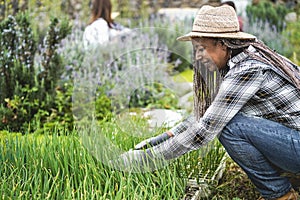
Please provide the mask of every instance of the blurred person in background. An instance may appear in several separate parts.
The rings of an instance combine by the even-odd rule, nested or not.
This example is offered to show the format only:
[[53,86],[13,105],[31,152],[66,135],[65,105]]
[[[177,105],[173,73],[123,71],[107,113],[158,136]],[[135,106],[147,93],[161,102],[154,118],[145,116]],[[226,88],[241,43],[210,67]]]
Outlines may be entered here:
[[114,18],[118,16],[118,13],[114,12],[112,12],[112,4],[110,0],[93,0],[92,2],[91,17],[88,26],[84,29],[83,39],[85,46],[92,45],[102,45],[114,40],[115,38],[123,36],[129,33],[131,30],[114,21]]

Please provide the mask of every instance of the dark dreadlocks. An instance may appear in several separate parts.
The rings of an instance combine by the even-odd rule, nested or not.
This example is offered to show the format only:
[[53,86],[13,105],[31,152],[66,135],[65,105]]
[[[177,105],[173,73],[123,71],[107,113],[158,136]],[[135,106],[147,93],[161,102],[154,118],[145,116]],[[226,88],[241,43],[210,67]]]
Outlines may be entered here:
[[258,55],[245,49],[245,53],[246,53],[252,58],[267,64],[273,65],[273,66],[278,68],[288,75],[296,87],[300,89],[300,73],[299,68],[288,60],[271,49],[262,42],[258,40],[253,41],[249,40],[244,41],[244,40],[222,39],[222,42],[229,48],[234,50],[235,49],[243,48],[247,47],[251,45],[257,50],[260,55]]

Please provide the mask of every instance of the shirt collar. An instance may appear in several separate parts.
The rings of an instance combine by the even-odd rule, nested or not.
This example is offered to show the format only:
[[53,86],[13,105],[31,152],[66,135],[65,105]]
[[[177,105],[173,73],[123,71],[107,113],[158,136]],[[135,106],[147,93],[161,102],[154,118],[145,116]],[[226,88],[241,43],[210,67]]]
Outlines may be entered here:
[[[243,51],[243,52],[240,53],[229,60],[227,64],[229,67],[229,69],[232,69],[235,65],[243,60],[248,57],[248,54]],[[256,49],[251,45],[246,49],[250,52],[256,52]]]

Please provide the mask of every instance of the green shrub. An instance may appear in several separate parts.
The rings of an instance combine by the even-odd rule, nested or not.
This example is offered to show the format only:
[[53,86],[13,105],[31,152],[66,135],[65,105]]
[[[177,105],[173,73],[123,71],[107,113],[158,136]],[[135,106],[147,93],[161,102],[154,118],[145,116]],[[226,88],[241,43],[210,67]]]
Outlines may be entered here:
[[250,24],[254,23],[258,21],[262,21],[264,23],[268,23],[272,29],[276,29],[276,31],[281,32],[285,27],[285,23],[284,19],[286,15],[289,11],[286,7],[285,5],[278,4],[274,4],[269,1],[261,1],[256,5],[248,5],[246,8],[246,13]]
[[0,36],[0,76],[0,103],[3,104],[5,98],[11,98],[15,95],[19,95],[22,93],[21,88],[27,85],[30,87],[34,86],[35,79],[33,78],[34,72],[33,60],[36,50],[36,44],[33,38],[32,30],[29,25],[28,15],[24,14],[21,14],[16,17],[10,16],[5,20],[0,23],[0,30],[2,34]]
[[97,120],[109,120],[112,116],[113,115],[112,112],[113,112],[111,100],[107,95],[105,92],[106,91],[102,88],[100,87],[98,88],[97,88],[95,104],[95,116]]
[[[25,129],[33,118],[36,113],[41,113],[40,109],[44,111],[43,114],[50,114],[60,104],[54,103],[57,99],[56,92],[59,85],[60,77],[62,73],[61,66],[61,59],[56,51],[58,43],[69,33],[70,28],[67,22],[60,23],[57,19],[52,19],[49,29],[42,45],[42,49],[37,50],[37,44],[34,38],[30,23],[29,16],[27,13],[18,13],[16,17],[10,16],[1,22],[0,27],[2,33],[0,37],[1,49],[0,72],[0,119],[4,122],[0,125],[0,129],[8,129],[14,131],[20,131]],[[36,59],[35,55],[40,55],[40,64]]]
[[175,109],[177,108],[178,100],[176,96],[175,92],[167,88],[162,84],[158,83],[154,83],[150,84],[146,84],[145,86],[135,89],[130,97],[129,104],[129,108],[135,108],[139,107],[146,108],[144,107],[151,108]]
[[[113,7],[117,8],[121,15],[121,17],[125,18],[138,19],[146,19],[150,16],[151,12],[151,9],[149,4],[147,3],[150,1],[144,0],[138,0],[134,1],[128,0],[114,0],[115,3],[114,3]],[[132,23],[136,23],[138,21],[136,21]]]
[[37,96],[36,92],[35,81],[34,56],[36,52],[36,43],[34,40],[28,17],[26,13],[21,13],[15,17],[11,16],[1,22],[0,27],[1,34],[0,37],[0,55],[0,102],[1,106],[0,111],[0,117],[3,123],[0,126],[1,129],[10,127],[8,128],[17,131],[24,121],[31,118],[37,109],[37,104],[34,100]]
[[290,44],[289,47],[292,51],[293,49],[293,55],[290,56],[291,60],[296,63],[300,66],[300,32],[299,34],[300,26],[299,20],[297,21],[292,23],[288,23],[287,26],[286,30],[282,33],[288,38]]
[[64,134],[73,129],[73,122],[72,101],[73,85],[70,83],[65,83],[64,85],[60,86],[58,86],[55,90],[56,94],[54,95],[54,99],[52,99],[48,101],[54,104],[49,112],[49,110],[44,110],[42,106],[39,108],[38,112],[32,120],[31,123],[33,124],[37,122],[35,121],[40,121],[41,123],[40,127],[35,127],[42,129],[43,132],[51,133],[55,132],[55,129],[60,129]]
[[27,86],[22,87],[21,90],[23,93],[21,96],[15,95],[11,98],[5,98],[5,103],[1,105],[0,110],[0,114],[2,122],[1,124],[0,122],[0,130],[21,131],[27,130],[27,128],[28,124],[38,110],[40,106],[40,102],[36,99],[34,98],[37,96],[38,88],[36,87],[29,88],[28,84]]

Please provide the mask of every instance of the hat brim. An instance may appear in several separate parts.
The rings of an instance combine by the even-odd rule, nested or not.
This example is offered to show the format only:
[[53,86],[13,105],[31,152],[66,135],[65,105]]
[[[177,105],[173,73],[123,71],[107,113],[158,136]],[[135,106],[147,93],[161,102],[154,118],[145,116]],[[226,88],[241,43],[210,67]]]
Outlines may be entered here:
[[253,39],[257,38],[253,35],[243,32],[224,33],[209,33],[195,32],[191,32],[187,34],[179,37],[176,39],[179,41],[189,41],[194,37],[207,37],[220,38],[224,38],[241,39]]

